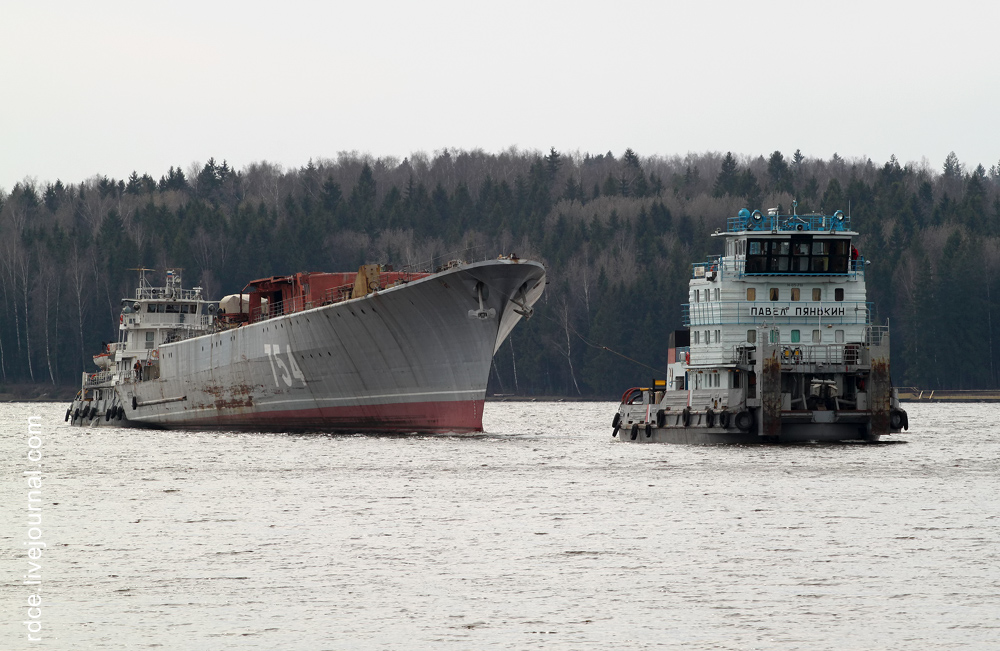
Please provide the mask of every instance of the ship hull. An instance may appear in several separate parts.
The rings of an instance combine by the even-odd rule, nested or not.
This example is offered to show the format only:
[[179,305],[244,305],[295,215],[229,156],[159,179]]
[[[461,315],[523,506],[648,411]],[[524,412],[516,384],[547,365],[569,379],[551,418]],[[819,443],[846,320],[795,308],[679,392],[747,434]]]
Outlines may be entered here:
[[410,433],[481,432],[484,398],[494,352],[543,291],[545,274],[539,263],[499,260],[460,266],[358,298],[298,312],[160,346],[158,379],[117,384],[111,418],[105,423],[142,427],[228,430]]

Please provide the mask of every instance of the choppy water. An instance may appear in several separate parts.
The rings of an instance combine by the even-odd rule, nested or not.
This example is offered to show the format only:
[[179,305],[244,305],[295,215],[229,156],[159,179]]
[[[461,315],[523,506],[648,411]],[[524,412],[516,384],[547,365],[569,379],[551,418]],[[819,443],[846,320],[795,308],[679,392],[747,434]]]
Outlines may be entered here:
[[[775,447],[694,447],[622,444],[609,438],[615,404],[489,403],[485,435],[409,437],[264,435],[68,428],[62,423],[64,405],[0,404],[4,472],[0,485],[3,582],[0,586],[0,648],[7,649],[770,649],[1000,649],[1000,456],[999,407],[987,405],[908,405],[912,430],[898,438],[907,444]],[[27,416],[41,416],[42,516],[41,585],[23,586],[29,525],[24,470],[30,470]],[[28,597],[38,588],[42,642],[27,641]]]

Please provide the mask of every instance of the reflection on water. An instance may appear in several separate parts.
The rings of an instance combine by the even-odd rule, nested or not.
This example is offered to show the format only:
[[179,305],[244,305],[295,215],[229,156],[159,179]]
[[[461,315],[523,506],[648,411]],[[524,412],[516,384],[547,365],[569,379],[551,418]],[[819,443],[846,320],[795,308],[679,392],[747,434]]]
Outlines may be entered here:
[[907,445],[702,446],[626,445],[610,438],[615,405],[607,403],[488,403],[484,435],[400,437],[287,435],[65,428],[62,405],[0,405],[7,472],[0,489],[6,574],[20,578],[25,570],[27,415],[38,414],[44,423],[42,606],[45,640],[29,644],[23,623],[29,590],[12,579],[3,588],[2,648],[183,649],[581,649],[680,647],[695,649],[920,649],[991,648],[1000,636],[1000,510],[997,496],[1000,456],[993,405],[911,405]]

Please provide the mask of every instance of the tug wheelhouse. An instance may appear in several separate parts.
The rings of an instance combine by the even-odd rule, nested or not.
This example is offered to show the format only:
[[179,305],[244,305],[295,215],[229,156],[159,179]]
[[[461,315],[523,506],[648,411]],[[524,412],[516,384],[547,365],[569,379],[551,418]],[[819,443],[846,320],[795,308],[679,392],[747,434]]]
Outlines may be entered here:
[[716,442],[874,440],[907,427],[906,414],[900,408],[889,378],[889,326],[875,325],[865,289],[865,261],[854,245],[849,216],[838,210],[832,215],[794,213],[790,215],[743,210],[712,236],[724,238],[724,254],[693,265],[687,304],[682,306],[685,329],[671,334],[668,350],[665,388],[661,395],[652,389],[627,392],[614,421],[615,431],[628,430],[628,440],[704,443]]

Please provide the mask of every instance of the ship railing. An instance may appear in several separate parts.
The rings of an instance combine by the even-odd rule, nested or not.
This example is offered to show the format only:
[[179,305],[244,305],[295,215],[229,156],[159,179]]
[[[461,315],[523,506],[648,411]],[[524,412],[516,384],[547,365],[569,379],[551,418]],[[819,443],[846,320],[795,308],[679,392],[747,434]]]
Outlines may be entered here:
[[847,272],[831,272],[827,273],[802,271],[788,272],[746,272],[746,260],[742,258],[711,258],[707,261],[692,264],[692,278],[705,278],[712,280],[719,278],[733,278],[756,277],[764,276],[785,278],[790,277],[802,278],[831,277],[858,279],[864,280],[866,262],[863,256],[850,261]]
[[889,326],[870,325],[865,332],[865,338],[864,342],[866,346],[881,346],[884,338],[888,337],[889,333]]
[[251,322],[254,323],[289,314],[300,312],[312,306],[311,303],[307,303],[303,296],[296,296],[289,300],[285,301],[274,301],[256,308],[252,311],[251,318]]
[[805,345],[794,344],[782,345],[778,348],[779,361],[783,364],[836,365],[859,365],[868,363],[868,348],[860,343],[849,343],[845,344]]
[[810,325],[870,325],[873,306],[871,302],[851,301],[709,301],[682,304],[682,322],[685,327],[692,327],[737,324],[757,325],[762,324],[792,325],[806,323]]
[[735,345],[731,348],[730,363],[742,365],[749,365],[753,363],[753,354],[756,350],[755,346],[747,342]]
[[732,232],[757,231],[806,232],[837,232],[850,230],[850,216],[838,211],[835,215],[812,214],[800,215],[788,215],[764,214],[757,211],[751,214],[727,218],[727,231]]
[[338,303],[350,299],[353,291],[353,283],[327,289],[323,297],[324,304]]
[[136,289],[135,299],[161,299],[168,298],[178,300],[188,300],[193,301],[202,299],[200,290],[185,289],[161,287],[154,287],[145,286]]
[[209,314],[194,315],[188,314],[168,314],[156,313],[154,314],[147,314],[134,318],[134,324],[149,327],[174,328],[185,329],[204,329],[208,328],[213,324],[214,316]]
[[114,379],[115,371],[111,370],[104,370],[94,373],[83,373],[83,381],[82,383],[85,388],[95,387],[109,382]]

